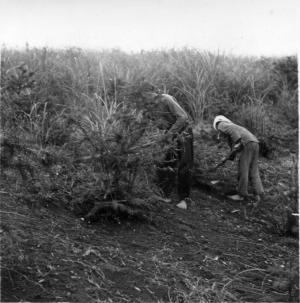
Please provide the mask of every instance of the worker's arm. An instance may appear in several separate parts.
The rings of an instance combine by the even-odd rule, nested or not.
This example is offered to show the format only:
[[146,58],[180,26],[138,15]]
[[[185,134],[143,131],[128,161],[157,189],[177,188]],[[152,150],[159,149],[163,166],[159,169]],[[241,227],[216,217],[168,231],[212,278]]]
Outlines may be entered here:
[[228,155],[222,159],[220,163],[219,163],[214,167],[210,169],[209,170],[209,171],[213,171],[225,164],[228,160],[229,160],[233,161],[237,152],[239,152],[242,148],[242,144],[239,139],[239,142],[236,143]]
[[242,150],[242,143],[240,138],[237,142],[235,142],[228,156],[228,160],[234,161],[236,154]]
[[240,131],[240,130],[237,125],[236,125],[232,123],[220,122],[218,125],[218,129],[220,133],[226,137],[227,137],[230,148],[233,149],[234,145],[238,143],[239,139],[240,141],[242,137]]
[[175,98],[169,95],[163,93],[162,97],[163,102],[165,102],[170,112],[176,119],[175,123],[172,126],[168,131],[168,134],[173,135],[173,134],[177,134],[184,130],[188,125],[188,115],[178,103]]
[[188,120],[185,118],[181,117],[177,117],[176,121],[168,131],[168,134],[173,135],[178,134],[185,130],[185,129],[188,125]]

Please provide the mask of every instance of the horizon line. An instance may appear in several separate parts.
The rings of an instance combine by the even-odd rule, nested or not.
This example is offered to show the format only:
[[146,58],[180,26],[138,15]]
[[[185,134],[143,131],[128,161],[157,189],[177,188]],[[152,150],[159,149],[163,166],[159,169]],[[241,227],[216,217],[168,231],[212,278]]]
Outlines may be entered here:
[[155,48],[144,49],[134,50],[127,50],[121,47],[123,46],[107,47],[95,47],[74,45],[56,46],[51,46],[46,44],[37,46],[38,45],[33,45],[28,42],[25,42],[24,45],[9,45],[2,41],[1,46],[1,51],[4,47],[9,50],[30,50],[37,49],[39,50],[46,49],[58,51],[63,51],[73,49],[77,49],[82,51],[95,52],[108,52],[117,51],[129,54],[130,55],[145,53],[158,52],[181,51],[188,50],[192,50],[196,51],[200,53],[209,53],[215,55],[231,56],[236,57],[258,58],[265,57],[269,58],[278,57],[298,57],[298,51],[282,54],[247,54],[237,53],[227,50],[223,50],[219,49],[211,50],[188,45],[184,46],[163,47],[163,46]]

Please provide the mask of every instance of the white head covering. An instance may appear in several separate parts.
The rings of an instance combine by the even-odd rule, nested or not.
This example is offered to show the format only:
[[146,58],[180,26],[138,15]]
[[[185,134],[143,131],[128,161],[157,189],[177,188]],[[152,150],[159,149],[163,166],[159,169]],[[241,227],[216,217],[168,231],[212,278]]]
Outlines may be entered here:
[[214,127],[216,131],[217,129],[217,123],[220,122],[227,122],[232,123],[232,121],[231,121],[224,116],[220,115],[219,115],[217,116],[216,116],[213,123],[213,127]]

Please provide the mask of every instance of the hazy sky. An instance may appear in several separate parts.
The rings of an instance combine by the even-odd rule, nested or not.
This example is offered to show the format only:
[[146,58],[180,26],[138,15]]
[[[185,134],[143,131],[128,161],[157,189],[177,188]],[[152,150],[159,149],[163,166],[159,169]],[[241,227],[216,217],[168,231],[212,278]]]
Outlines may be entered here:
[[74,46],[85,48],[109,48],[116,47],[128,51],[134,51],[167,48],[194,47],[205,50],[245,55],[284,55],[295,54],[299,51],[300,37],[299,25],[300,13],[300,0],[0,0],[0,41],[8,46],[25,46],[26,41],[31,46],[65,47]]

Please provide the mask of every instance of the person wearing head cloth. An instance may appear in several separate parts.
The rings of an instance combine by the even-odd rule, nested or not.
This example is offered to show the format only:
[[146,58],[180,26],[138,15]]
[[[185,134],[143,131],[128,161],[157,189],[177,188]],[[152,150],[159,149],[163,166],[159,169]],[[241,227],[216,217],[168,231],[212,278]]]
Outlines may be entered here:
[[164,130],[166,139],[170,139],[177,147],[172,146],[168,149],[165,155],[164,161],[158,165],[157,171],[158,183],[162,189],[166,197],[168,198],[177,182],[177,191],[180,202],[191,202],[190,196],[191,182],[193,163],[193,133],[188,114],[184,110],[173,96],[166,94],[161,94],[152,87],[146,86],[142,93],[143,99],[147,113],[148,118],[154,121],[158,128]]
[[238,195],[236,195],[236,200],[243,200],[249,196],[248,187],[249,180],[251,181],[255,194],[256,202],[260,201],[261,197],[264,193],[262,182],[260,177],[258,165],[259,149],[259,141],[250,131],[245,128],[234,123],[224,116],[219,115],[215,117],[213,124],[214,129],[227,138],[230,148],[234,151],[229,159],[234,161],[236,154],[240,154],[238,168]]

